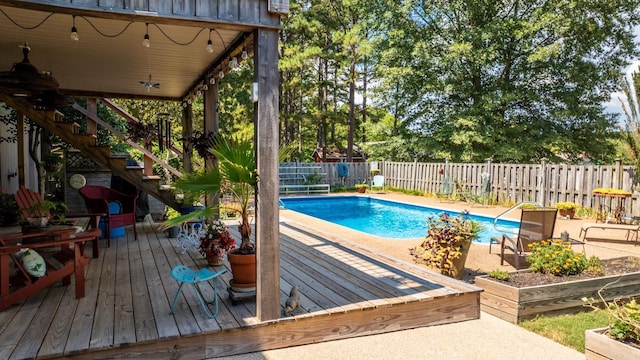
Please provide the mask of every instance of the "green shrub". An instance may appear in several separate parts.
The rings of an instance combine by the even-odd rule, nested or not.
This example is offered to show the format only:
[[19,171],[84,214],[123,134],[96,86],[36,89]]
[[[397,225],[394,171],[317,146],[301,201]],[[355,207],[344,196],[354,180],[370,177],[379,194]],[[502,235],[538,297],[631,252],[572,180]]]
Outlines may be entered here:
[[574,252],[571,248],[570,243],[564,243],[560,240],[553,240],[551,241],[543,241],[534,243],[530,245],[531,254],[527,256],[527,261],[530,263],[532,271],[560,276],[565,275],[573,275],[582,273],[587,266],[587,260],[583,254]]
[[504,270],[496,269],[488,273],[488,276],[495,279],[505,281],[509,280],[509,272]]

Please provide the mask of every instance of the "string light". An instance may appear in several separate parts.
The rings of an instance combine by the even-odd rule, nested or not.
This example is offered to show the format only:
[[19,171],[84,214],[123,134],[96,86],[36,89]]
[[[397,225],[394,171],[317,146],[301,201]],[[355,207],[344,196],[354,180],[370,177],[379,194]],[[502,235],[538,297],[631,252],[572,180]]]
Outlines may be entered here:
[[145,23],[146,28],[146,32],[144,36],[144,41],[143,39],[142,45],[147,48],[151,47],[150,46],[150,38],[148,32],[148,23]]
[[205,82],[207,81],[203,81],[203,86],[202,86],[204,91],[208,91],[208,87],[209,88],[207,83]]
[[223,70],[220,70],[219,74],[218,75],[219,79],[223,79],[225,75]]
[[209,82],[212,86],[213,85],[216,83],[215,77],[212,76],[209,80]]
[[75,14],[72,18],[73,23],[70,36],[71,40],[75,41],[79,41],[79,37],[76,26],[75,25]]
[[209,34],[209,38],[207,43],[206,50],[209,53],[213,53],[214,51],[213,44],[211,38],[211,34],[212,30],[210,28]]
[[229,65],[231,69],[235,69],[237,66],[238,65],[237,58],[235,56],[230,59]]
[[249,56],[245,46],[244,45],[242,51],[241,55],[241,59],[243,60],[246,60],[248,57]]

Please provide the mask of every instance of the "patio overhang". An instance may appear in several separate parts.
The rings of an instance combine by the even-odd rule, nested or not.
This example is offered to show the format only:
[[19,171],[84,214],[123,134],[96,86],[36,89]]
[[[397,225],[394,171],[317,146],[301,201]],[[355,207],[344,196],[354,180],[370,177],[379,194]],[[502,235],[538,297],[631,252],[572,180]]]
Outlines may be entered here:
[[[240,62],[243,50],[253,51],[253,31],[258,28],[279,29],[279,15],[266,11],[267,2],[257,0],[234,6],[204,2],[186,1],[181,8],[168,2],[150,2],[146,8],[123,8],[129,2],[120,2],[121,8],[94,5],[72,4],[62,1],[0,1],[0,67],[0,71],[9,71],[15,63],[22,59],[21,45],[27,43],[31,49],[30,60],[40,71],[49,73],[58,80],[60,92],[66,95],[77,96],[171,100],[182,100],[194,94],[212,77],[217,77],[220,71],[227,72],[233,68],[228,64],[234,56]],[[159,87],[144,86],[151,74],[151,83],[159,83]],[[71,39],[72,27],[77,30],[78,41]],[[146,33],[149,37],[149,47],[142,46]],[[210,39],[213,47],[207,47]]]

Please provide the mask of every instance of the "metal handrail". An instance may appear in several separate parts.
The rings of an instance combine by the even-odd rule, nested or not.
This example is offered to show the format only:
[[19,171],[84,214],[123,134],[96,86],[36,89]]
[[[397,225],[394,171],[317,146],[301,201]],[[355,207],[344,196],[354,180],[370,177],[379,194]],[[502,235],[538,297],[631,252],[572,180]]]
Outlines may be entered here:
[[511,232],[511,230],[506,228],[503,228],[499,226],[498,222],[500,218],[520,208],[522,205],[527,204],[537,205],[540,208],[544,208],[544,205],[538,202],[532,201],[524,201],[517,204],[503,212],[494,218],[494,227],[497,231],[504,232]]

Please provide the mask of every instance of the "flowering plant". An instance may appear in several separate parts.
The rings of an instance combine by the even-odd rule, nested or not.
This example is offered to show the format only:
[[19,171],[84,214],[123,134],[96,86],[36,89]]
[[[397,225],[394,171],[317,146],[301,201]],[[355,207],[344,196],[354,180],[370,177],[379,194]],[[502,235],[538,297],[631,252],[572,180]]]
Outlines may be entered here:
[[215,220],[204,223],[200,237],[199,251],[206,259],[220,258],[228,251],[235,248],[235,242],[224,223],[220,220]]

